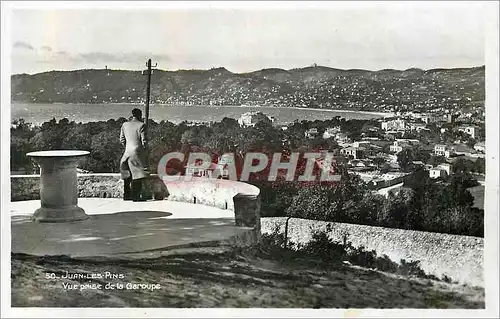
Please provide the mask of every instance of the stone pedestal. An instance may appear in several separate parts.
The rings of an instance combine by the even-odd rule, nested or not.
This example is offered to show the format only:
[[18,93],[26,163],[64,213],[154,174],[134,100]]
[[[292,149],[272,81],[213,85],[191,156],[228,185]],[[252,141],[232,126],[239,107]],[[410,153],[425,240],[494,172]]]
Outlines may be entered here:
[[237,194],[233,197],[235,217],[235,222],[236,226],[251,227],[255,229],[260,234],[260,196],[258,195]]
[[90,153],[86,151],[66,150],[57,151],[44,151],[28,153],[27,156],[31,157],[40,167],[41,171],[40,184],[40,193],[41,207],[34,212],[32,219],[41,222],[64,222],[84,220],[89,217],[82,208],[78,207],[77,166],[79,160]]

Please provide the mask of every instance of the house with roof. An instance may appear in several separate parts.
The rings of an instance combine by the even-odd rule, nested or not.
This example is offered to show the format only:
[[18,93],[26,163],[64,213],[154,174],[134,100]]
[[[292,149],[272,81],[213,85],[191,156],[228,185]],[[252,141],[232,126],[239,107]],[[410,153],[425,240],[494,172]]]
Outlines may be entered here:
[[476,125],[461,125],[458,127],[458,131],[463,132],[475,139],[475,138],[479,137],[479,127]]
[[410,126],[410,131],[414,131],[418,132],[422,131],[426,131],[430,130],[426,127],[426,124],[418,123],[410,123],[409,128]]
[[362,127],[361,132],[361,136],[371,136],[380,131],[380,127],[372,125],[373,124],[366,124]]
[[443,156],[448,158],[454,155],[455,154],[454,149],[446,145],[442,144],[436,144],[434,147],[434,155],[439,156]]
[[348,144],[350,141],[350,140],[347,134],[339,132],[335,136],[335,141],[340,145],[344,144]]
[[440,163],[442,164],[438,164],[436,167],[441,169],[445,171],[445,172],[448,176],[452,174],[452,165],[448,163]]
[[414,165],[416,167],[425,167],[425,163],[421,161],[412,161],[412,165]]
[[439,168],[435,167],[436,168],[431,168],[429,171],[429,177],[433,179],[442,178],[444,178],[446,176],[446,172],[443,170]]
[[362,147],[357,147],[349,146],[351,147],[346,147],[340,150],[340,153],[345,156],[350,158],[357,159],[363,158],[365,149]]
[[365,148],[365,149],[370,147],[371,146],[371,142],[369,141],[356,141],[354,142],[353,142],[352,146],[355,147],[359,147],[357,148],[361,147]]
[[426,124],[437,122],[438,120],[436,116],[432,114],[422,114],[419,118],[420,120]]
[[275,120],[273,117],[270,117],[265,114],[261,112],[257,112],[253,111],[254,112],[247,112],[243,114],[242,114],[238,120],[239,125],[243,127],[249,127],[254,126],[258,123],[261,122],[265,122],[271,124],[273,124]]
[[185,166],[185,176],[190,176],[210,178],[220,178],[225,179],[229,177],[229,173],[227,168],[228,162],[224,162],[220,164],[211,162],[207,168],[201,167],[199,163],[190,164]]
[[474,145],[474,149],[478,152],[483,153],[485,153],[485,142],[483,141],[481,142],[479,142]]
[[432,123],[441,122],[445,122],[449,123],[452,122],[452,115],[450,114],[430,114],[429,113],[422,115],[420,118],[420,120],[427,124]]
[[349,163],[352,167],[361,168],[365,168],[374,167],[370,164],[372,163],[368,160],[354,159],[353,159],[349,161]]
[[337,127],[333,127],[327,128],[323,134],[323,138],[326,139],[334,137],[339,133],[341,132],[341,130],[339,126],[335,126]]
[[407,149],[411,148],[411,144],[406,141],[403,141],[395,140],[391,146],[390,144],[390,152],[393,153],[397,154],[401,152],[403,149]]
[[319,133],[317,128],[312,128],[304,132],[306,138],[310,139],[314,139],[314,138],[318,137]]
[[407,127],[407,124],[405,120],[401,119],[397,118],[399,119],[395,119],[387,121],[383,121],[381,124],[381,128],[386,131],[405,131]]
[[390,152],[396,154],[400,152],[405,149],[410,149],[414,147],[416,145],[420,143],[420,141],[415,139],[396,139],[390,147]]
[[452,147],[454,154],[454,155],[471,156],[476,153],[476,150],[473,148],[463,143],[458,143],[460,144],[453,145]]
[[434,179],[439,178],[443,178],[452,174],[452,168],[451,164],[447,163],[442,163],[430,169],[429,170],[429,177]]

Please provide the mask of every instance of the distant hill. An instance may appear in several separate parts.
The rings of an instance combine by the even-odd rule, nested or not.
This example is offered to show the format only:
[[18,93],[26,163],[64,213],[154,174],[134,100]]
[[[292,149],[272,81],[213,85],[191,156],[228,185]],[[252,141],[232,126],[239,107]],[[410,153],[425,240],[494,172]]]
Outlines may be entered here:
[[[183,70],[173,71],[155,70],[152,79],[152,99],[153,103],[200,105],[243,105],[293,106],[323,108],[344,108],[374,110],[387,110],[395,107],[406,108],[467,107],[470,103],[481,104],[484,100],[485,66],[472,68],[423,70],[415,68],[404,70],[395,70],[389,69],[374,71],[353,69],[345,70],[319,66],[312,66],[287,70],[274,68],[260,70],[247,73],[233,73],[222,67],[208,70]],[[31,103],[139,103],[144,101],[146,77],[139,71],[92,69],[69,71],[53,71],[31,75],[23,74],[13,75],[11,97],[13,102]]]

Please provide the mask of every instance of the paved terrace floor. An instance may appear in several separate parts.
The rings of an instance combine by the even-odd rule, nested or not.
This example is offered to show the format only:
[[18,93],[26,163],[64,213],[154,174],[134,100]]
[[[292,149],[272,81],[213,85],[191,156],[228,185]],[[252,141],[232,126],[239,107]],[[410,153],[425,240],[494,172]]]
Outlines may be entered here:
[[120,199],[92,198],[80,198],[78,204],[91,217],[83,221],[59,223],[37,223],[30,220],[31,215],[41,205],[39,200],[11,202],[10,206],[12,234],[12,252],[42,256],[47,255],[67,255],[73,257],[85,257],[100,256],[111,257],[115,255],[171,250],[177,248],[215,246],[236,240],[243,240],[251,232],[250,228],[234,226],[234,212],[213,207],[170,201],[129,202]]

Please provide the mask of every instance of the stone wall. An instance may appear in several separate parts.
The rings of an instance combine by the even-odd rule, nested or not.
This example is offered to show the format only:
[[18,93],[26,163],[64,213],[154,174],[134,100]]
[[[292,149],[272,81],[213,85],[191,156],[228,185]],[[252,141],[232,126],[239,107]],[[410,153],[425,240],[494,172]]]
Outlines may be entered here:
[[[407,261],[420,261],[420,267],[428,274],[432,274],[440,278],[445,275],[461,283],[484,287],[483,249],[484,245],[483,238],[427,232],[385,228],[372,226],[318,221],[292,218],[289,222],[288,235],[289,240],[296,243],[305,243],[310,241],[313,230],[326,230],[327,223],[332,225],[332,230],[329,235],[335,241],[343,242],[344,235],[356,247],[364,246],[366,250],[375,250],[378,256],[386,255],[393,261],[398,263],[403,259]],[[278,218],[261,218],[262,234],[273,232],[275,229],[284,233],[286,218],[280,217]]]
[[169,195],[169,200],[207,205],[223,209],[235,210],[234,209],[233,197],[238,193],[237,187],[229,185],[226,187],[220,187],[220,183],[214,183],[204,179],[202,180],[183,182],[165,182]]
[[169,200],[194,203],[217,207],[223,209],[229,209],[235,211],[235,222],[237,226],[252,227],[260,234],[260,190],[255,186],[242,182],[226,180],[210,180],[202,178],[192,178],[191,180],[177,181],[174,182],[164,181],[169,193]]
[[11,175],[11,201],[16,201],[29,200],[40,199],[39,193],[40,191],[40,179],[39,175]]
[[260,219],[260,206],[261,204],[259,195],[246,194],[238,193],[233,199],[234,203],[235,219],[236,226],[253,227],[259,232],[261,228]]
[[[78,174],[78,196],[82,198],[96,197],[101,198],[123,198],[123,181],[118,174],[102,174]],[[39,199],[40,183],[40,179],[39,175],[11,175],[11,200],[14,201]],[[153,193],[160,193],[164,198],[168,197],[168,192],[163,182],[159,179],[157,175],[152,175],[145,184],[145,190],[149,190]]]
[[[78,189],[79,197],[104,197],[119,198],[123,196],[123,182],[118,174],[83,174],[78,176]],[[14,201],[39,199],[40,185],[40,179],[39,175],[11,175],[11,200]]]

